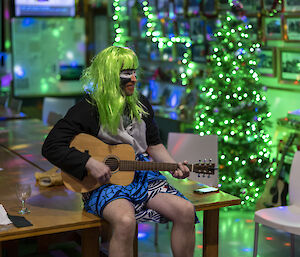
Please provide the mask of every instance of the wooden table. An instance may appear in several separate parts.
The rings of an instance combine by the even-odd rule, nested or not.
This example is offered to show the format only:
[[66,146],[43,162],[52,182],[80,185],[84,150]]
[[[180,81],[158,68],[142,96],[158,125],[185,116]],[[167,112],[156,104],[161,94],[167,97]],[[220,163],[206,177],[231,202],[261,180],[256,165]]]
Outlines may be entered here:
[[[15,187],[17,182],[29,182],[32,186],[32,194],[26,203],[31,212],[25,216],[33,225],[28,227],[18,228],[12,225],[0,226],[0,243],[6,241],[17,239],[32,237],[70,231],[80,230],[82,235],[82,255],[86,257],[99,257],[99,228],[101,224],[100,218],[83,211],[81,198],[80,194],[73,193],[67,190],[62,186],[51,188],[41,188],[35,184],[34,172],[41,171],[6,149],[0,147],[0,166],[2,169],[0,172],[0,202],[9,214],[14,215],[20,215],[16,212],[21,208],[20,203],[17,199],[15,193]],[[2,251],[0,251],[1,257]]]
[[[203,228],[203,257],[218,257],[218,241],[219,219],[219,209],[228,206],[237,205],[241,202],[239,198],[223,192],[212,193],[200,195],[193,192],[195,188],[200,187],[195,181],[186,181],[172,179],[168,179],[170,183],[186,196],[194,204],[196,211],[204,211]],[[7,129],[9,133],[0,135],[0,145],[13,152],[37,167],[46,170],[52,167],[40,154],[42,143],[51,128],[44,125],[41,120],[29,119],[24,120],[18,120],[4,121],[0,122],[0,127],[2,126]],[[72,195],[73,193],[60,188],[65,194]],[[137,244],[135,250],[137,257]],[[44,200],[41,197],[38,202]],[[54,195],[52,199],[56,199]],[[61,202],[57,204],[62,204]]]
[[26,118],[26,115],[23,113],[22,112],[18,113],[12,110],[11,108],[5,107],[1,105],[0,108],[0,120],[15,119],[21,119]]
[[[44,171],[51,169],[54,166],[43,157],[41,155],[41,150],[44,140],[52,127],[44,125],[42,121],[38,119],[20,119],[18,120],[10,120],[0,121],[0,145],[19,155],[33,165],[39,168]],[[1,128],[3,132],[5,129],[6,132],[1,133]]]

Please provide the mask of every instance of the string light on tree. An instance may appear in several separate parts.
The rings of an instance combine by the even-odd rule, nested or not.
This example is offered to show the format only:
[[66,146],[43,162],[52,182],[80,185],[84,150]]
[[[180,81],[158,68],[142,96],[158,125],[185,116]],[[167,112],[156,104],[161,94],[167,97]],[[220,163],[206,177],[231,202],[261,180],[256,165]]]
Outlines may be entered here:
[[196,109],[195,129],[200,135],[217,134],[219,139],[219,151],[220,161],[219,172],[221,179],[221,189],[239,196],[242,200],[242,205],[248,207],[253,206],[260,193],[263,183],[261,178],[270,173],[268,169],[270,153],[268,149],[271,142],[270,137],[265,131],[266,121],[270,116],[262,86],[259,82],[259,76],[256,70],[256,51],[261,45],[249,40],[252,27],[245,23],[238,13],[235,15],[229,12],[220,17],[221,26],[214,35],[216,40],[211,42],[213,51],[209,59],[206,83],[198,89],[201,93],[199,104]]

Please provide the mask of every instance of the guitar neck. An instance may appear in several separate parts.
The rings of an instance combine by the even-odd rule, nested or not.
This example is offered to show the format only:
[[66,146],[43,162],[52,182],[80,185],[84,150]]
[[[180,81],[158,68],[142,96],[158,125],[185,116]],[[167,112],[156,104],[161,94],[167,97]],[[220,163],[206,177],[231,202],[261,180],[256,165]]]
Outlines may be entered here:
[[[120,160],[119,163],[119,170],[122,171],[140,170],[144,170],[163,171],[174,171],[178,168],[178,164],[176,163],[166,163],[152,162],[136,161]],[[193,165],[189,164],[185,165],[192,171],[192,169]]]

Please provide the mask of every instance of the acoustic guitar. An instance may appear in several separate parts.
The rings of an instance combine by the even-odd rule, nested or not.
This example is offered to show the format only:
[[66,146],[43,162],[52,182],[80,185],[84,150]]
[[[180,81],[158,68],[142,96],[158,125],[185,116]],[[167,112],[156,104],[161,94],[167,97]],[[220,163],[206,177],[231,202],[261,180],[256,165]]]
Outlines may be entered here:
[[[178,163],[165,163],[153,162],[135,161],[135,153],[133,148],[127,144],[107,145],[99,139],[93,136],[82,133],[76,136],[71,142],[70,147],[74,147],[81,152],[87,152],[95,159],[108,165],[112,173],[109,183],[126,186],[130,184],[133,180],[135,170],[169,171],[175,171],[178,167]],[[91,191],[103,185],[95,178],[89,174],[82,180],[80,180],[69,174],[62,171],[62,179],[65,186],[70,190],[82,193]],[[209,163],[187,164],[191,172],[207,175],[213,175],[215,171],[215,164],[210,162]]]
[[280,179],[280,175],[283,169],[285,158],[288,152],[288,150],[293,143],[294,139],[296,138],[296,134],[295,133],[291,133],[288,138],[287,141],[284,146],[281,155],[281,157],[276,169],[276,175],[273,176],[268,179],[264,189],[264,191],[261,197],[257,202],[256,207],[257,210],[264,208],[275,207],[283,205],[282,197],[283,199],[284,197],[283,193],[285,192],[285,186],[284,181]]

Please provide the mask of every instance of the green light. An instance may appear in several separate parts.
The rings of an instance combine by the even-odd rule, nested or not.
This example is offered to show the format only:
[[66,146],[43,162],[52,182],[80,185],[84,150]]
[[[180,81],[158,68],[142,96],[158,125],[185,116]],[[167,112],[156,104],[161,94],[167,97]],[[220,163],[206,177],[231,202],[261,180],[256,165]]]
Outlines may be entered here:
[[192,69],[193,67],[194,69],[195,65],[194,63],[190,63],[189,62],[188,67]]
[[9,40],[5,40],[5,49],[10,49],[11,45],[11,41]]
[[182,73],[181,76],[181,78],[185,78],[187,75],[184,73]]
[[60,35],[60,31],[57,29],[53,29],[52,31],[52,35],[55,37],[59,37]]

